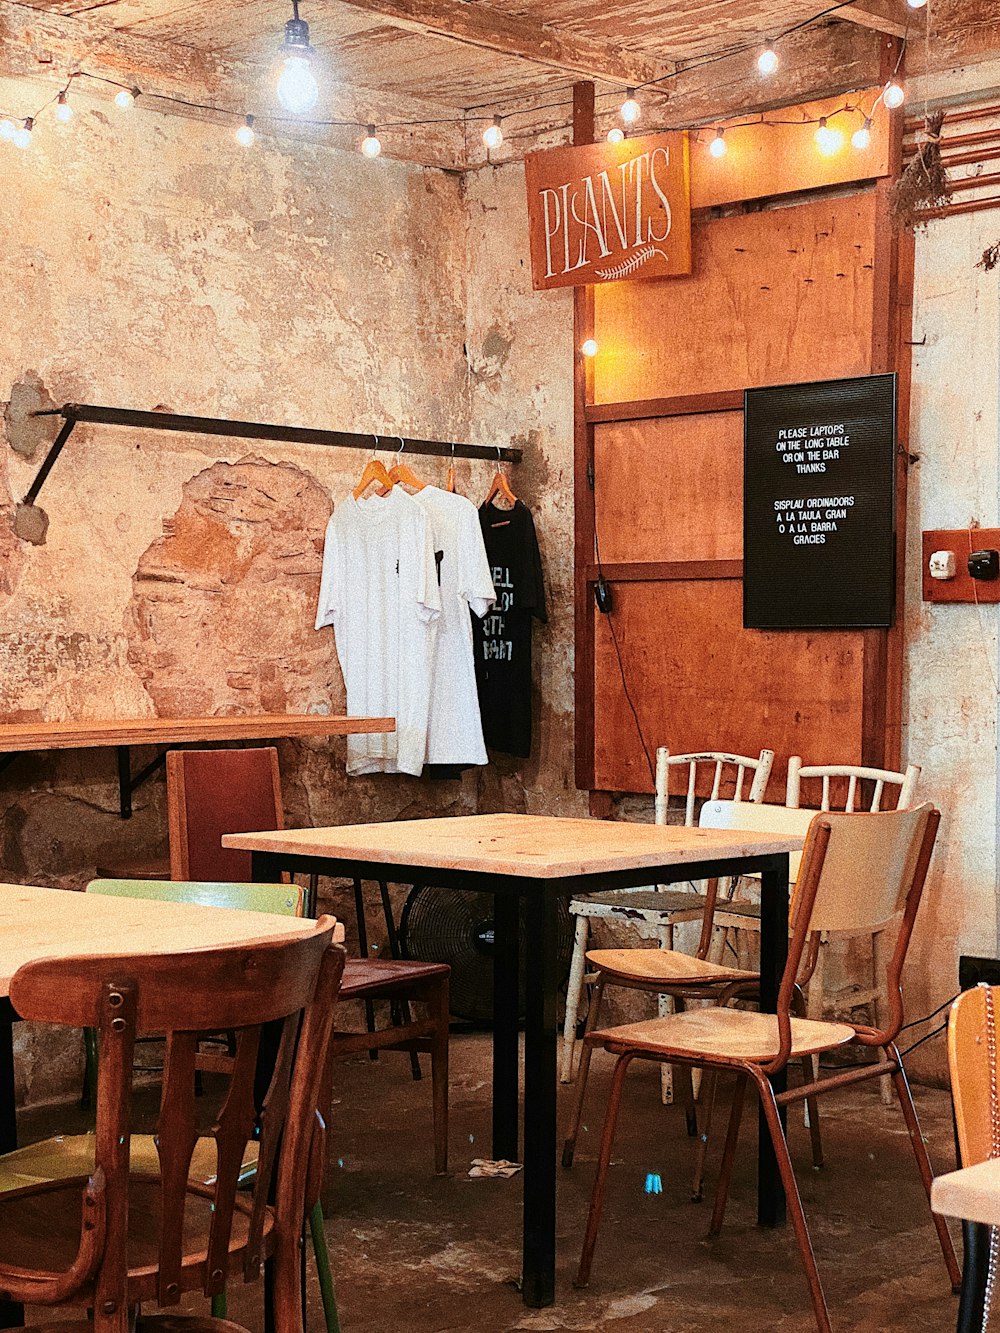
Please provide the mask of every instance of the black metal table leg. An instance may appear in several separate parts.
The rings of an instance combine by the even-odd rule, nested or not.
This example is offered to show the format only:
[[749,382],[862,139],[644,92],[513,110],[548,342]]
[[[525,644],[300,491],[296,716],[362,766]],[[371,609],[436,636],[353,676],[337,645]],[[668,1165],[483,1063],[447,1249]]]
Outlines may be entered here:
[[[369,950],[363,894],[363,888],[361,878],[355,878],[353,882],[357,928],[359,944],[359,956],[364,959],[369,958]],[[375,1032],[375,1019],[374,1004],[371,1000],[365,999],[364,1004],[366,1027],[369,1032]],[[369,1050],[369,1057],[371,1061],[378,1061],[378,1050]]]
[[557,970],[557,901],[548,886],[535,884],[525,901],[527,927],[524,1126],[523,1303],[536,1308],[550,1305],[554,1301],[556,1224]]
[[964,1254],[962,1284],[956,1329],[958,1333],[982,1333],[989,1260],[991,1228],[985,1224],[963,1221],[962,1226]]
[[496,893],[494,901],[493,1055],[492,1134],[492,1154],[494,1159],[516,1161],[518,1157],[519,977],[519,899],[514,893]]
[[[761,1011],[774,1013],[788,949],[788,890],[789,880],[788,855],[774,857],[773,865],[763,870],[761,878],[760,1003]],[[758,1140],[758,1224],[768,1226],[779,1226],[784,1222],[786,1214],[785,1197],[767,1124],[762,1108],[759,1113]],[[770,1079],[776,1092],[784,1091],[787,1084],[786,1070],[782,1070]],[[786,1110],[781,1108],[782,1125],[786,1124]]]
[[[17,1146],[17,1134],[12,1032],[15,1014],[8,1000],[0,997],[0,1153],[12,1152]],[[0,1329],[21,1327],[24,1323],[23,1306],[14,1302],[0,1301]]]

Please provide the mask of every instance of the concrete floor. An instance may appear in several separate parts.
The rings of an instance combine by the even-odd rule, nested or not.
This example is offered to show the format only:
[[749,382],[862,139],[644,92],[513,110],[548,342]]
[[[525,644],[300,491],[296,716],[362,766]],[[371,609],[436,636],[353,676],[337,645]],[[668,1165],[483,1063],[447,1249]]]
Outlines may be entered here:
[[[332,1124],[330,1172],[323,1200],[344,1333],[444,1333],[448,1331],[606,1330],[615,1333],[710,1333],[765,1330],[790,1333],[814,1327],[791,1229],[764,1231],[754,1225],[752,1126],[747,1119],[724,1232],[716,1241],[705,1240],[710,1205],[687,1201],[691,1147],[680,1110],[659,1105],[657,1070],[636,1064],[629,1077],[591,1284],[582,1292],[573,1288],[610,1072],[611,1057],[596,1058],[575,1168],[559,1176],[557,1304],[541,1312],[524,1309],[515,1286],[519,1265],[520,1180],[470,1180],[466,1174],[471,1157],[489,1154],[489,1039],[479,1034],[452,1037],[450,1176],[432,1175],[430,1085],[411,1081],[406,1058],[389,1054],[374,1064],[363,1058],[340,1065]],[[825,1169],[813,1172],[799,1112],[793,1112],[791,1146],[836,1333],[952,1328],[956,1308],[899,1111],[882,1107],[875,1084],[824,1100]],[[949,1098],[941,1090],[914,1090],[935,1170],[951,1169],[953,1158]],[[259,1290],[253,1287],[232,1292],[229,1316],[256,1331],[261,1329]],[[52,1131],[52,1108],[22,1118],[22,1140]],[[316,1285],[310,1264],[310,1330],[323,1329]],[[643,1188],[648,1172],[660,1173],[664,1193],[648,1196]],[[712,1188],[721,1139],[716,1136],[707,1189]]]

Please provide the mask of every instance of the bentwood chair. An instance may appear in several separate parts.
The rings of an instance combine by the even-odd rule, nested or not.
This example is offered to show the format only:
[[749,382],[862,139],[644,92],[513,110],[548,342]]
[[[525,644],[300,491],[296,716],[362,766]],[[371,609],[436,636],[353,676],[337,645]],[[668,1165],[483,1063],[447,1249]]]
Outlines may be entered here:
[[[192,952],[41,960],[21,968],[11,981],[10,1001],[25,1019],[48,1024],[97,1027],[100,1045],[94,1169],[89,1173],[27,1186],[0,1197],[0,1288],[7,1298],[33,1307],[92,1309],[93,1321],[49,1325],[82,1333],[129,1333],[132,1327],[166,1333],[234,1330],[226,1321],[173,1314],[134,1319],[141,1302],[170,1310],[189,1292],[217,1298],[230,1278],[257,1279],[266,1260],[272,1264],[274,1333],[301,1333],[304,1319],[300,1273],[302,1234],[310,1153],[345,952],[330,942],[335,922],[327,916],[302,935]],[[217,1157],[214,1179],[203,1183],[190,1177],[190,1163],[197,1139],[196,1056],[199,1036],[233,1030],[237,1042],[223,1101],[211,1131]],[[166,1046],[166,1064],[157,1125],[158,1169],[130,1172],[133,1047],[137,1034],[161,1034]],[[268,1024],[277,1026],[277,1051],[261,1103],[254,1098],[262,1030]],[[258,1163],[250,1193],[237,1189],[247,1145],[259,1128]]]
[[[276,748],[261,747],[238,750],[170,751],[167,755],[167,792],[172,876],[182,880],[251,881],[251,853],[221,847],[223,833],[284,829],[283,803]],[[419,1077],[418,1052],[431,1055],[435,1172],[447,1172],[448,1106],[448,989],[451,968],[444,964],[364,957],[347,960],[339,999],[360,1001],[371,1008],[367,1032],[336,1031],[330,1044],[334,1059],[362,1052],[375,1055],[383,1049],[408,1052],[415,1076]],[[374,1002],[386,1001],[396,1022],[385,1028],[374,1028]],[[413,1018],[408,1008],[411,1001],[425,1006],[425,1016]],[[315,907],[315,884],[309,890]]]
[[[617,1055],[577,1282],[581,1287],[589,1281],[624,1081],[632,1061],[670,1062],[734,1073],[736,1084],[710,1230],[713,1236],[721,1229],[747,1085],[751,1082],[761,1100],[810,1293],[815,1320],[819,1333],[830,1333],[831,1325],[781,1119],[781,1107],[879,1076],[886,1068],[891,1075],[925,1191],[930,1194],[932,1174],[896,1041],[904,1020],[900,979],[939,823],[939,814],[930,804],[898,812],[817,815],[810,826],[796,888],[795,923],[774,1015],[718,1006],[592,1032],[587,1040]],[[887,1016],[882,1027],[794,1017],[792,1011],[797,979],[810,935],[815,931],[884,930],[896,924],[896,944],[886,967]],[[886,1063],[854,1066],[776,1094],[770,1081],[789,1061],[852,1045],[880,1051]],[[951,1281],[956,1286],[961,1276],[944,1219],[933,1217]]]
[[[640,938],[656,938],[661,948],[673,950],[675,926],[703,912],[706,894],[693,887],[689,890],[661,888],[599,892],[572,898],[569,911],[576,919],[574,942],[566,1000],[560,1078],[565,1083],[574,1081],[573,1061],[584,985],[596,983],[596,974],[586,972],[586,954],[591,921],[607,920],[634,930]],[[774,751],[764,749],[756,759],[723,752],[703,752],[672,755],[665,746],[656,751],[654,819],[658,825],[666,825],[669,805],[669,770],[684,765],[688,770],[684,823],[688,828],[694,826],[699,775],[712,768],[710,799],[715,800],[731,789],[735,800],[740,801],[749,776],[748,801],[759,802],[764,798],[774,759]],[[665,1103],[672,1097],[669,1069],[664,1066],[661,1091]],[[658,1002],[661,1015],[669,1012],[671,998],[664,994]]]

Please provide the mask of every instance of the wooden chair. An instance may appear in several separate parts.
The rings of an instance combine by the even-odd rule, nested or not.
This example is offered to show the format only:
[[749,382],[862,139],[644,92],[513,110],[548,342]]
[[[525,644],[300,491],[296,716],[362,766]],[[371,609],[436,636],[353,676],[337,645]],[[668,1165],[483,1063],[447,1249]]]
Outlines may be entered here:
[[[283,803],[276,748],[264,747],[255,749],[170,751],[167,755],[167,792],[172,876],[185,880],[251,881],[251,854],[221,847],[224,833],[284,829]],[[367,1032],[335,1032],[330,1046],[335,1059],[366,1051],[375,1056],[382,1049],[408,1052],[415,1077],[419,1077],[418,1052],[428,1052],[431,1057],[435,1172],[447,1172],[448,1104],[448,987],[451,968],[443,964],[365,957],[347,960],[339,998],[363,1001],[368,1015]],[[385,1000],[395,1021],[389,1028],[375,1029],[374,1003]],[[411,1001],[426,1006],[426,1017],[413,1019],[408,1009]],[[311,884],[307,912],[315,906],[315,883]],[[363,920],[363,905],[359,906],[359,921]]]
[[[566,1001],[560,1079],[564,1083],[574,1081],[573,1060],[583,987],[596,981],[596,975],[586,975],[585,961],[591,920],[608,919],[633,927],[641,938],[656,938],[662,948],[673,949],[675,925],[702,913],[706,894],[691,890],[661,888],[600,892],[572,898],[569,911],[576,919],[574,943]],[[752,774],[747,799],[755,803],[763,800],[774,759],[774,751],[763,749],[757,759],[720,752],[689,753],[673,755],[663,746],[656,751],[654,818],[657,824],[667,824],[670,768],[685,765],[689,768],[684,823],[689,827],[694,825],[699,770],[714,765],[710,800],[718,799],[725,785],[732,784],[736,800],[741,802],[747,773]],[[665,1103],[672,1099],[669,1069],[664,1068],[661,1092]],[[669,1012],[670,1000],[665,994],[659,1001],[660,1015]]]
[[[235,1274],[254,1281],[268,1259],[272,1264],[274,1333],[301,1333],[304,1325],[300,1265],[309,1158],[345,952],[330,942],[335,922],[327,916],[301,936],[185,953],[41,960],[21,968],[11,982],[10,1001],[25,1019],[48,1024],[97,1027],[101,1044],[93,1172],[28,1186],[0,1197],[0,1287],[8,1298],[31,1306],[92,1308],[94,1321],[49,1326],[81,1333],[129,1333],[139,1303],[174,1308],[187,1292],[216,1298]],[[231,1029],[238,1035],[227,1088],[213,1131],[218,1167],[210,1185],[190,1178],[190,1164],[196,1141],[195,1058],[199,1034]],[[132,1065],[135,1037],[143,1032],[163,1035],[166,1063],[157,1128],[158,1170],[130,1172]],[[174,1333],[186,1326],[196,1333],[236,1328],[222,1320],[171,1315],[138,1319],[138,1329]],[[278,1052],[260,1104],[254,1094],[262,1030],[277,1025]],[[245,1149],[259,1127],[258,1164],[250,1194],[237,1191]]]
[[[769,1077],[784,1071],[789,1061],[852,1044],[882,1052],[892,1078],[923,1184],[929,1197],[932,1175],[896,1040],[904,1021],[900,979],[939,823],[939,813],[927,803],[919,808],[895,812],[816,815],[810,827],[796,888],[795,923],[774,1015],[718,1006],[590,1033],[589,1042],[617,1055],[577,1282],[581,1287],[589,1281],[623,1085],[630,1064],[637,1058],[735,1072],[736,1085],[710,1231],[713,1236],[721,1229],[747,1084],[754,1084],[771,1136],[819,1332],[830,1333],[831,1325],[781,1120],[781,1107],[881,1075],[882,1064],[862,1064],[775,1094]],[[793,1017],[796,983],[811,932],[885,929],[898,924],[895,947],[887,966],[887,1017],[883,1027]],[[943,1218],[933,1218],[953,1286],[961,1275]],[[865,894],[856,893],[858,882],[865,884]]]

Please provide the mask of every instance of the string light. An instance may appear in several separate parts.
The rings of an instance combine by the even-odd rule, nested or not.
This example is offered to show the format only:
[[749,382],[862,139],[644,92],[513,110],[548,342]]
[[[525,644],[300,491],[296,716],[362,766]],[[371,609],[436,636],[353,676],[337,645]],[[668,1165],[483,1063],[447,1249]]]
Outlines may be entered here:
[[758,57],[757,64],[758,69],[761,75],[766,77],[771,75],[777,70],[779,62],[778,57],[773,47],[772,43],[768,41]]
[[501,127],[501,117],[497,115],[483,133],[483,141],[486,147],[491,150],[499,148],[503,141],[503,135]]
[[17,127],[13,121],[8,118],[4,118],[0,123],[0,140],[12,140],[16,131]]
[[25,149],[29,147],[31,143],[33,125],[34,123],[33,118],[29,117],[24,121],[22,126],[16,129],[12,137],[12,141],[15,146],[21,149]]
[[903,88],[893,80],[888,83],[885,88],[883,94],[883,99],[885,106],[891,110],[896,109],[902,105],[905,99],[905,94]]
[[907,0],[907,3],[910,8],[914,10],[922,8],[927,4],[927,0]]
[[620,126],[614,126],[608,131],[607,140],[609,143],[616,144],[622,142],[625,138],[625,132]]
[[821,117],[815,136],[817,145],[821,153],[825,156],[833,156],[843,147],[843,134],[839,129],[828,127],[827,117]]
[[73,107],[69,104],[66,89],[59,93],[54,114],[57,121],[64,124],[69,122],[73,118],[74,112]]
[[628,88],[626,98],[620,109],[621,118],[626,126],[633,125],[639,120],[641,113],[641,108],[635,97],[635,88]]
[[586,339],[581,345],[580,351],[584,357],[591,358],[597,355],[598,349],[598,342],[592,337]]
[[139,88],[130,89],[126,88],[121,88],[114,97],[114,102],[117,107],[123,110],[126,110],[132,107],[139,93]]
[[709,153],[716,158],[720,158],[726,154],[727,150],[723,129],[719,128],[716,132],[715,137],[709,142]]
[[852,136],[852,143],[855,148],[859,150],[865,150],[869,148],[871,143],[871,135],[872,121],[871,117],[866,116],[862,126],[855,130]]
[[376,134],[374,125],[367,126],[367,133],[361,144],[361,153],[370,159],[376,158],[381,154],[382,148],[381,142]]
[[293,18],[286,22],[284,30],[284,58],[282,70],[277,83],[277,96],[282,105],[293,114],[300,115],[309,111],[316,105],[319,95],[319,88],[311,68],[313,50],[309,41],[309,24],[299,17],[298,0],[293,0]]
[[251,115],[247,115],[244,122],[235,132],[235,138],[237,143],[244,148],[248,148],[253,145],[255,138],[255,133],[253,127],[255,118]]

